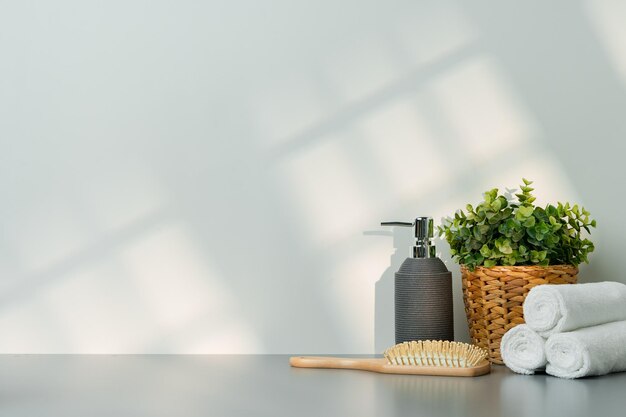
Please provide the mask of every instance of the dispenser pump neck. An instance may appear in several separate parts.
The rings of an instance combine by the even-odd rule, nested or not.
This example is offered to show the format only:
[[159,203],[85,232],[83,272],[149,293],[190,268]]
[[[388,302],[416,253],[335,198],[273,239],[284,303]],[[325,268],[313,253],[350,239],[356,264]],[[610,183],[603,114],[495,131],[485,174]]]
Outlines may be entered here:
[[432,217],[417,217],[414,222],[382,222],[381,225],[386,226],[393,226],[414,227],[415,238],[416,240],[415,244],[412,248],[413,258],[432,258],[436,257],[436,247],[432,243],[432,239],[434,235],[434,223]]

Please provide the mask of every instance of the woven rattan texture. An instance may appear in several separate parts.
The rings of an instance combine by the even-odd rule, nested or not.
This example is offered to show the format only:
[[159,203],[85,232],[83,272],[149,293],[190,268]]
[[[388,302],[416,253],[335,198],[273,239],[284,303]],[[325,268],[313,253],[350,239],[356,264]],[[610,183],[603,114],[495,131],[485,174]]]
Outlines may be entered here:
[[492,363],[503,364],[500,353],[500,342],[503,335],[511,328],[524,322],[522,304],[530,289],[537,285],[546,284],[576,284],[578,269],[570,265],[537,266],[513,266],[477,267],[474,271],[470,271],[461,264],[462,281],[465,307],[471,338],[473,343],[486,349],[489,353],[489,358]]

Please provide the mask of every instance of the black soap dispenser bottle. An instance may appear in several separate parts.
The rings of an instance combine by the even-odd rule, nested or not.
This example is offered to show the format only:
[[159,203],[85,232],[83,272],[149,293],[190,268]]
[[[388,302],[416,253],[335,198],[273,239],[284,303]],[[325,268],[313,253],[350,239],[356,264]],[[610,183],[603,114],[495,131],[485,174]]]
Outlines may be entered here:
[[434,225],[432,217],[417,217],[414,222],[384,222],[380,225],[414,227],[416,242],[412,249],[412,257],[407,258],[395,274],[395,335],[396,343],[415,340],[454,340],[453,312],[452,279],[451,273],[440,258],[436,257],[436,249],[431,240],[434,234]]

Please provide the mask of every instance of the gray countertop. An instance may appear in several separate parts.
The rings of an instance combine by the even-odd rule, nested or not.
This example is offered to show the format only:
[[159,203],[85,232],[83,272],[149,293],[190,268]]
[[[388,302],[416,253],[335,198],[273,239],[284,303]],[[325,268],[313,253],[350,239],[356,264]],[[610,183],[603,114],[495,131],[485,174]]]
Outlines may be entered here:
[[288,355],[149,355],[0,355],[0,416],[212,416],[361,416],[533,416],[626,416],[626,373],[576,380],[564,380],[544,375],[528,376],[516,375],[503,366],[494,366],[491,375],[472,378],[388,375],[348,370],[295,369],[288,366]]

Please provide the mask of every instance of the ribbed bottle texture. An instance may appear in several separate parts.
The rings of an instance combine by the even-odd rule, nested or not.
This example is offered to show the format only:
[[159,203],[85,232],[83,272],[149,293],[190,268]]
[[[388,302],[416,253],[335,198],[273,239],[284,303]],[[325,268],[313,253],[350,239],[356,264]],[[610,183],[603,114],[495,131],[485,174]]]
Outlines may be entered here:
[[395,275],[395,333],[396,343],[414,340],[454,340],[452,292],[452,278],[444,263],[438,258],[407,258]]

